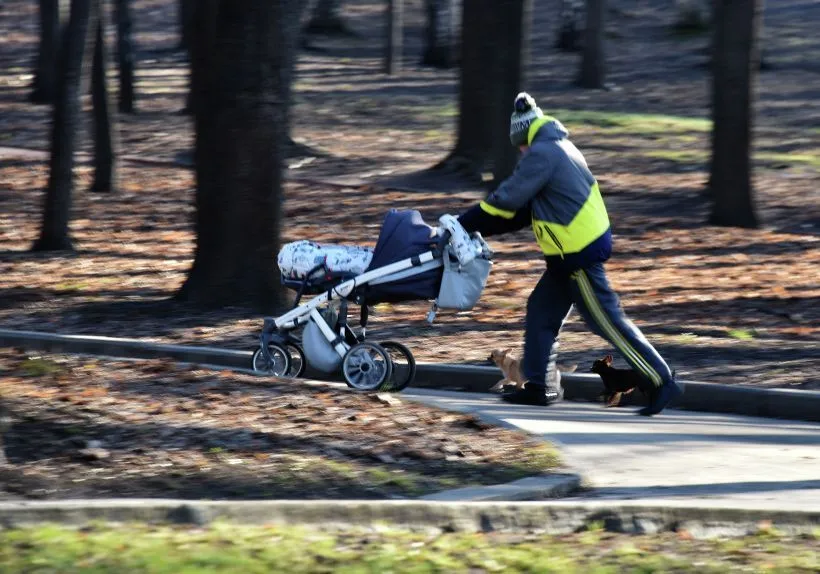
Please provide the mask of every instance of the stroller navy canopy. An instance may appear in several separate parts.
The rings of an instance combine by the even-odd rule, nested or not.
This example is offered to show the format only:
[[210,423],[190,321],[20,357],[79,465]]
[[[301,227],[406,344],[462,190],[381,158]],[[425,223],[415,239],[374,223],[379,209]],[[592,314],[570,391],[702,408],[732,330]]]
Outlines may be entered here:
[[[391,209],[385,217],[368,271],[376,269],[429,251],[434,248],[437,240],[433,227],[425,223],[417,210],[401,210]],[[412,276],[366,286],[365,295],[367,303],[394,302],[435,299],[438,295],[443,271],[442,266]]]

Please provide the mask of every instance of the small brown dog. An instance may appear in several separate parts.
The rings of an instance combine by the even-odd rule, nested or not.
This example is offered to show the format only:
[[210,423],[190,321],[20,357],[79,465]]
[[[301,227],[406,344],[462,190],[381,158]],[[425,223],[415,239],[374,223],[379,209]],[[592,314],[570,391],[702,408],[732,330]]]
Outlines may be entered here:
[[492,361],[502,372],[504,377],[490,389],[491,392],[503,390],[506,387],[511,388],[522,389],[526,381],[521,372],[520,361],[510,355],[511,349],[493,350],[487,360]]
[[598,374],[602,379],[605,389],[601,394],[606,407],[614,407],[619,405],[623,396],[631,393],[637,388],[643,392],[643,388],[644,382],[641,376],[635,371],[631,369],[620,369],[612,367],[613,359],[612,355],[608,355],[601,359],[594,361],[591,371]]
[[[490,388],[490,392],[509,390],[515,390],[523,388],[526,381],[522,373],[520,365],[520,360],[510,356],[510,349],[492,351],[488,360],[500,368],[504,376],[500,381]],[[557,369],[563,373],[573,373],[576,369],[578,365],[571,365],[564,368]]]

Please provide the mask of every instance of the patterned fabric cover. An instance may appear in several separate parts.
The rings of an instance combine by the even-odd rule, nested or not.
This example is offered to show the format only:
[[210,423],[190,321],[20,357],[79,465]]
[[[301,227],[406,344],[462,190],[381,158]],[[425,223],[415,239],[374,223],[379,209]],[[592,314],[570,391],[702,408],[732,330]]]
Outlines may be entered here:
[[[373,255],[373,250],[365,247],[340,245],[321,244],[305,240],[284,244],[278,255],[278,264],[282,275],[289,279],[303,279],[315,267],[324,261],[328,271],[350,273],[358,275],[364,273],[372,261]],[[316,277],[323,276],[324,270],[315,272]]]

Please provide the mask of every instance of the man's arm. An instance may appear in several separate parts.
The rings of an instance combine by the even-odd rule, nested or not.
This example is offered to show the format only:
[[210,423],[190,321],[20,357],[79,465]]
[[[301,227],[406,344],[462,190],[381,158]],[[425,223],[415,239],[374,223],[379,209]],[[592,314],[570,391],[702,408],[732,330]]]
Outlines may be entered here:
[[530,202],[549,181],[552,170],[549,160],[531,149],[519,161],[512,175],[503,182],[499,186],[488,198],[470,209],[459,217],[459,221],[468,232],[479,231],[482,235],[489,236],[516,231],[528,225],[531,221]]
[[511,219],[492,215],[483,209],[481,204],[476,204],[458,217],[458,221],[469,234],[477,230],[485,237],[515,232],[531,224],[531,211],[528,206],[518,210]]

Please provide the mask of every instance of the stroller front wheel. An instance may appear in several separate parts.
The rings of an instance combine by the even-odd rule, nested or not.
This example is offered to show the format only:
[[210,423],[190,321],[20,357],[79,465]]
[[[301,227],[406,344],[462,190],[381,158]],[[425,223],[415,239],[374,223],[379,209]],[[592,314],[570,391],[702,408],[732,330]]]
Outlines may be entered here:
[[260,346],[254,353],[252,359],[252,365],[253,371],[277,377],[288,377],[291,369],[291,356],[287,349],[277,344],[272,343],[268,345],[268,354],[271,360],[268,360]]
[[382,346],[371,342],[363,342],[353,346],[344,357],[342,365],[343,376],[348,386],[357,390],[366,391],[378,390],[391,378],[393,367],[389,354]]

